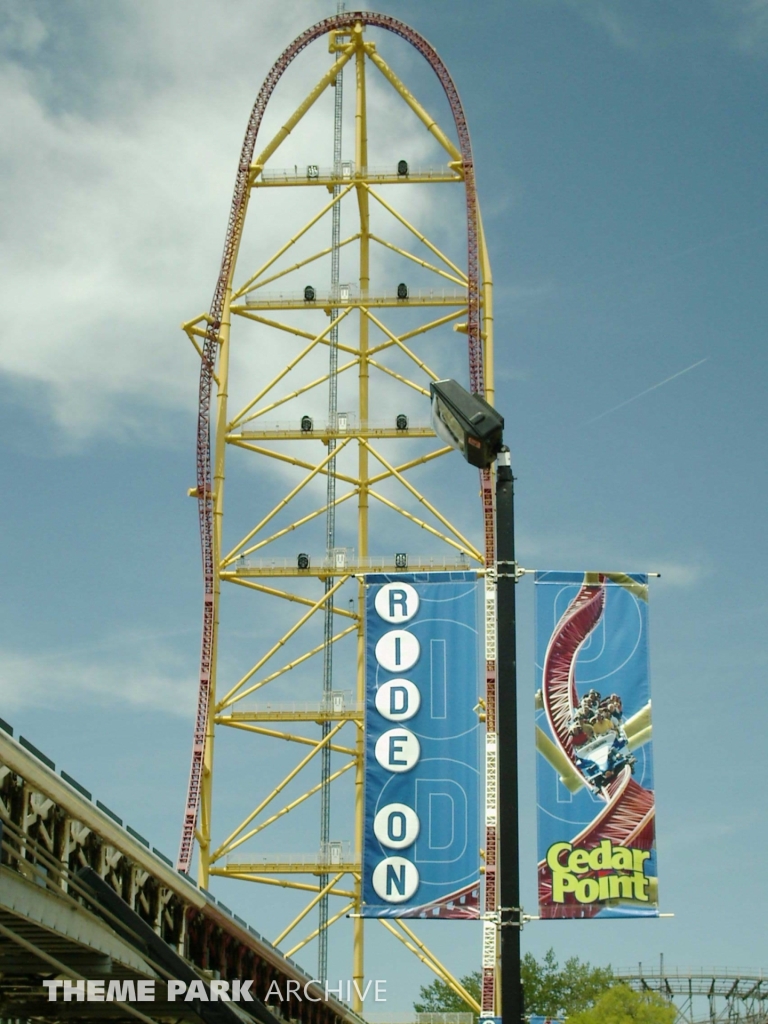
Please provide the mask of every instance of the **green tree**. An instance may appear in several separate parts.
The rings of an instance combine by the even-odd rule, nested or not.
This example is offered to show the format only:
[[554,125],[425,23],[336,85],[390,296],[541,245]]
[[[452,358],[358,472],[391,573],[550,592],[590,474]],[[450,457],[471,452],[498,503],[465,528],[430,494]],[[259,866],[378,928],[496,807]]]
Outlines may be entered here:
[[620,984],[612,987],[603,993],[592,1006],[570,1017],[567,1024],[674,1024],[676,1013],[675,1007],[659,994],[654,992],[636,992],[626,985]]
[[[561,1017],[578,1013],[591,1007],[615,983],[611,969],[594,967],[572,956],[560,967],[553,949],[549,949],[540,963],[531,953],[525,954],[521,962],[521,973],[524,989],[526,1013],[554,1017]],[[472,1008],[443,981],[438,980],[420,989],[420,1000],[414,1003],[415,1012],[471,1012]],[[461,985],[479,1002],[481,986],[481,973],[477,971],[460,978]]]
[[599,997],[615,983],[611,968],[592,967],[588,962],[581,962],[578,957],[569,957],[561,967],[557,961],[554,951],[551,947],[540,962],[529,952],[524,955],[521,962],[521,973],[524,991],[526,1013],[559,1018],[575,1014],[592,1006]]
[[[469,1005],[443,981],[437,979],[431,985],[420,987],[420,1001],[414,1004],[414,1011],[419,1012],[473,1012],[473,1008]],[[461,978],[460,983],[474,999],[480,1002],[481,986],[481,971],[476,971]]]

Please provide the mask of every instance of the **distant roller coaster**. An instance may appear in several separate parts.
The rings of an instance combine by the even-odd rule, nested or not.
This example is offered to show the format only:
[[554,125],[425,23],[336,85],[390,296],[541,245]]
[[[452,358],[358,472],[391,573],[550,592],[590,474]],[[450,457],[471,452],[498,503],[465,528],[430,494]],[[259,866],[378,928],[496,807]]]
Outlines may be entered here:
[[723,1022],[743,1022],[747,1024],[768,1024],[768,972],[749,972],[724,968],[664,968],[663,963],[653,968],[645,969],[641,963],[635,968],[617,970],[616,976],[637,991],[656,991],[674,1003],[677,1013],[676,1021],[688,1024],[719,1024]]

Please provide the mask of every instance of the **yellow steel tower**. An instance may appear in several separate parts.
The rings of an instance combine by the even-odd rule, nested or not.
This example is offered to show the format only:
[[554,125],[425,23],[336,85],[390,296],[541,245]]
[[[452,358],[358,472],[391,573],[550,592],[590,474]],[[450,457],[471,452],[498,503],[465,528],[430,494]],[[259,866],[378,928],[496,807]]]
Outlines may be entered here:
[[[334,899],[326,925],[353,915],[353,979],[363,988],[363,921],[359,918],[363,807],[364,640],[362,625],[363,573],[477,568],[485,573],[488,618],[486,715],[490,738],[495,727],[495,658],[493,623],[493,507],[490,475],[481,476],[476,518],[458,526],[452,503],[442,512],[423,492],[448,490],[435,472],[449,448],[436,446],[429,422],[429,380],[468,375],[470,387],[493,402],[492,284],[477,203],[469,134],[456,90],[439,56],[421,36],[393,18],[366,12],[344,12],[305,31],[281,56],[265,80],[250,118],[239,165],[219,277],[210,310],[182,325],[201,360],[196,496],[199,508],[204,572],[204,607],[200,685],[190,781],[178,866],[189,873],[195,840],[199,847],[198,882],[207,887],[212,874],[278,887],[302,902],[271,938],[290,955],[317,937],[318,928],[299,940],[294,931],[327,894]],[[276,159],[301,135],[345,64],[354,73],[354,153],[328,168],[312,156],[283,170]],[[379,168],[369,158],[368,74],[371,68],[390,123],[415,114],[444,153],[442,165],[423,168],[394,154]],[[328,37],[332,65],[265,146],[258,138],[274,88],[297,54],[323,35]],[[454,124],[444,131],[379,53],[369,29],[386,30],[413,45],[431,66],[448,100]],[[327,745],[333,758],[329,782],[339,795],[334,826],[348,817],[352,842],[333,841],[318,850],[319,754]],[[236,733],[258,746],[256,756],[238,749],[238,783],[214,786],[214,741]],[[323,230],[335,204],[342,204],[341,276],[332,290],[327,287],[330,246],[311,246],[313,229]],[[381,923],[462,995],[463,988],[403,921]],[[491,785],[486,809],[485,910],[495,911],[495,791]],[[323,618],[329,606],[334,614],[334,690],[322,689]],[[485,930],[483,1010],[494,1010],[495,932]],[[327,474],[335,474],[338,548],[324,549]],[[304,836],[302,853],[277,854],[274,835]],[[327,422],[327,386],[332,372],[338,373],[338,413]],[[422,228],[425,218],[435,227],[431,239]],[[285,760],[289,749],[300,751],[296,761]]]

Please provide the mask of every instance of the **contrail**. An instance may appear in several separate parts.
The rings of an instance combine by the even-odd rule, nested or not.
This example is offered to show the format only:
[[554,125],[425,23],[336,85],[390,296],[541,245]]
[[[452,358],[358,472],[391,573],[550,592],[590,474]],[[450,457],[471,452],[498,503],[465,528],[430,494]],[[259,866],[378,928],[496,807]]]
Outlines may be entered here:
[[657,383],[615,406],[586,421],[586,423],[592,423],[624,407],[656,389],[687,373],[706,362],[711,357],[705,357],[682,370]]

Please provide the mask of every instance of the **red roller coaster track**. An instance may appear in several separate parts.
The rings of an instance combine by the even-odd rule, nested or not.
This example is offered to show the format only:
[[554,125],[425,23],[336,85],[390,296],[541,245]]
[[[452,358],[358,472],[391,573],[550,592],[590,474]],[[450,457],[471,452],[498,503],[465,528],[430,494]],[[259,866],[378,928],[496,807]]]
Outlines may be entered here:
[[[214,635],[214,586],[215,578],[213,532],[214,503],[211,466],[210,411],[217,347],[226,291],[230,283],[247,203],[250,170],[256,141],[266,107],[280,78],[292,62],[309,44],[333,30],[349,28],[357,23],[389,31],[409,42],[423,55],[438,77],[451,107],[461,152],[467,211],[468,343],[470,387],[474,391],[484,395],[483,355],[480,326],[480,301],[478,271],[478,218],[475,177],[468,127],[456,87],[439,55],[422,36],[400,21],[378,13],[360,11],[344,13],[321,21],[298,36],[278,58],[264,81],[251,113],[241,152],[219,274],[210,308],[207,330],[202,352],[197,433],[197,488],[204,582],[204,595],[200,677],[189,783],[177,868],[189,873],[198,818],[209,708]],[[482,474],[483,507],[485,524],[486,564],[492,565],[494,560],[493,504],[490,473]],[[491,704],[495,689],[495,665],[489,662],[489,728],[495,718]],[[489,842],[489,865],[492,882],[495,843]]]
[[[573,741],[568,729],[572,714],[578,703],[575,679],[576,661],[581,646],[598,623],[604,612],[606,595],[606,580],[602,577],[599,583],[584,583],[556,626],[548,646],[544,661],[542,694],[545,712],[555,741],[575,767]],[[599,793],[605,804],[590,824],[571,840],[574,846],[591,849],[607,838],[614,844],[650,849],[654,839],[654,794],[632,780],[630,766],[625,766],[619,775]],[[574,906],[579,908],[579,917],[593,917],[601,908],[599,904],[579,905],[572,894],[567,894],[567,903],[554,907],[548,906],[552,888],[551,871],[544,860],[539,865],[539,898],[543,917],[572,917]]]

